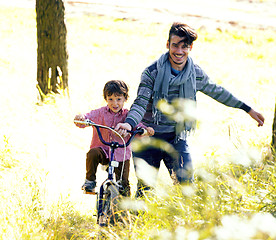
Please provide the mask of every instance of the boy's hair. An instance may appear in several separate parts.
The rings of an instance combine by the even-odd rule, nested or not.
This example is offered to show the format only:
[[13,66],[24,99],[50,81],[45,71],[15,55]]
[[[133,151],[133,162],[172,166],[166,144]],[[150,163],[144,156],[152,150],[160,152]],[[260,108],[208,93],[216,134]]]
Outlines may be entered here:
[[171,27],[169,32],[169,36],[168,41],[170,42],[172,34],[182,38],[184,37],[184,42],[190,45],[197,39],[197,34],[195,30],[187,25],[183,23],[178,22],[174,22]]
[[115,96],[122,95],[123,95],[127,101],[128,97],[128,87],[125,82],[124,82],[120,80],[109,80],[105,85],[103,91],[104,99],[107,100],[107,97],[112,95],[113,93]]

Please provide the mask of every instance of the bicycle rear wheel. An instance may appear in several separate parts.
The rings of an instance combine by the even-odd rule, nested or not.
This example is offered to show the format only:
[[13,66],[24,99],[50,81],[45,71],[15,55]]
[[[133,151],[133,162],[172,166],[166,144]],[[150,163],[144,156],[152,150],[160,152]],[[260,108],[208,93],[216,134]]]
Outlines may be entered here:
[[110,184],[104,191],[103,196],[102,202],[103,200],[102,209],[102,213],[98,213],[98,222],[100,226],[106,226],[109,224],[114,224],[115,222],[115,216],[118,209],[119,193],[119,192],[118,188],[114,185]]

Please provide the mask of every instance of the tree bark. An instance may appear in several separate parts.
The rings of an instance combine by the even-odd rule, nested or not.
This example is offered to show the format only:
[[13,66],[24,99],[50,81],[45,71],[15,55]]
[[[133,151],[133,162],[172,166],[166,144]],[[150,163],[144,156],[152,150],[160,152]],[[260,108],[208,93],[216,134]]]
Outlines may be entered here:
[[275,104],[275,108],[274,117],[272,129],[272,149],[275,155],[276,153],[276,102]]
[[68,86],[68,63],[67,44],[66,40],[67,32],[64,17],[65,8],[62,0],[36,0],[36,10],[37,32],[37,87],[43,100],[46,95],[51,92],[58,93],[60,89],[66,89]]

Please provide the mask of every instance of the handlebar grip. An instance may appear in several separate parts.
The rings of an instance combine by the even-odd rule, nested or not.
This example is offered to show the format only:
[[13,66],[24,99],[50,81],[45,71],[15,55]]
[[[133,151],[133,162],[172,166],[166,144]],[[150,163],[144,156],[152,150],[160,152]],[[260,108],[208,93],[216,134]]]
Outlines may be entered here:
[[140,127],[135,130],[133,130],[131,131],[127,130],[127,132],[131,133],[135,133],[135,132],[139,134],[141,136],[145,136],[146,133],[147,135],[147,130]]
[[149,136],[149,134],[147,130],[148,129],[143,128],[139,128],[135,131],[139,130],[138,131],[137,133],[141,136],[144,137],[145,136]]
[[86,119],[82,121],[80,120],[74,120],[74,123],[83,124],[84,125],[91,126],[96,123],[94,123],[94,122],[88,119]]
[[148,136],[149,135],[147,130],[146,129],[142,129],[143,131],[144,132],[140,135],[143,136]]

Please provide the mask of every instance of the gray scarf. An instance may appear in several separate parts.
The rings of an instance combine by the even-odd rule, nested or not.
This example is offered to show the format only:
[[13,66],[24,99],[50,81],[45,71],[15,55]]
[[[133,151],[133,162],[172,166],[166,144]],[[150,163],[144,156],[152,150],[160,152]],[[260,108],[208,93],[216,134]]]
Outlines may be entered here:
[[157,70],[158,72],[155,80],[153,92],[153,118],[156,125],[161,120],[161,112],[157,109],[156,105],[159,99],[163,99],[168,100],[168,92],[169,86],[179,86],[179,98],[187,98],[195,100],[196,79],[196,75],[194,65],[192,60],[189,56],[184,68],[177,76],[171,78],[171,65],[169,61],[169,53],[167,52],[160,57],[157,61]]

